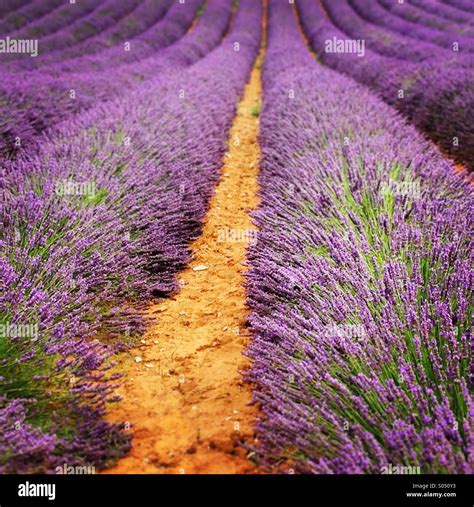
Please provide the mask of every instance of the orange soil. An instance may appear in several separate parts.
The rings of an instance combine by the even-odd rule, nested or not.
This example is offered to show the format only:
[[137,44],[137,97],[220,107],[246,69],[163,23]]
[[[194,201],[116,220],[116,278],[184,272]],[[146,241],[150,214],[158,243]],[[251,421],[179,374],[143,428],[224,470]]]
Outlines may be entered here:
[[459,163],[454,162],[449,156],[450,155],[445,155],[445,158],[449,158],[452,163],[454,166],[455,172],[456,172],[469,175],[469,173],[464,165]]
[[242,380],[242,372],[248,365],[248,360],[242,353],[249,338],[245,325],[247,316],[243,276],[247,242],[219,241],[226,230],[250,231],[254,229],[248,213],[257,206],[257,177],[260,152],[258,142],[258,119],[251,115],[251,109],[261,100],[260,66],[264,50],[263,46],[241,101],[230,134],[229,145],[220,181],[212,198],[202,234],[192,245],[194,259],[180,275],[181,289],[176,296],[151,306],[148,313],[157,322],[149,328],[140,346],[126,355],[121,366],[126,373],[120,392],[124,400],[115,407],[108,419],[129,422],[134,435],[131,452],[104,473],[256,473],[255,467],[246,457],[246,452],[237,443],[238,439],[254,442],[253,424],[258,414],[257,407],[248,405],[251,400],[251,387]]

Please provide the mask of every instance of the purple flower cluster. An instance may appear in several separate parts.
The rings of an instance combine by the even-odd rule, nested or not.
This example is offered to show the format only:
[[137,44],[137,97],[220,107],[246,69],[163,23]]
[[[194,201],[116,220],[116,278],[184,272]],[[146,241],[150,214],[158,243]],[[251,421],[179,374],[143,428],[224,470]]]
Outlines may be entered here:
[[[446,20],[453,21],[457,23],[464,23],[471,26],[474,24],[469,13],[461,11],[437,0],[410,0],[410,4],[420,9],[419,14],[429,13],[442,22]],[[425,16],[422,21],[419,17],[420,22],[422,22],[431,19]],[[463,31],[464,27],[458,28]],[[441,25],[436,28],[440,28]]]
[[35,0],[29,3],[28,3],[16,11],[8,13],[3,19],[0,19],[0,34],[4,35],[15,30],[18,30],[36,19],[40,18],[64,2],[61,0]]
[[[422,22],[425,17],[429,19],[430,15],[421,15],[416,18],[413,17],[413,12],[411,7],[408,3],[400,4],[394,4],[385,0],[379,0],[370,5],[359,0],[351,0],[351,4],[356,12],[360,13],[363,18],[380,27],[386,34],[397,33],[406,36],[405,43],[409,42],[414,38],[417,42],[417,46],[432,48],[432,52],[428,57],[433,56],[433,50],[440,55],[444,53],[439,51],[439,47],[445,48],[452,54],[454,42],[459,43],[459,50],[456,54],[466,52],[474,52],[474,40],[460,33],[460,29],[459,24],[453,24],[448,32],[444,32],[432,27],[428,27]],[[425,46],[421,41],[432,43]],[[464,27],[469,30],[470,27]]]
[[[118,98],[94,107],[57,125],[53,131],[37,137],[37,150],[20,152],[15,159],[1,163],[0,278],[5,285],[0,297],[0,322],[5,332],[10,325],[35,327],[35,335],[6,334],[0,341],[0,420],[7,420],[8,441],[0,438],[0,465],[5,472],[48,470],[56,463],[54,455],[64,461],[104,467],[128,449],[130,437],[102,419],[107,403],[117,401],[114,392],[119,375],[114,371],[113,352],[124,346],[142,329],[141,304],[151,297],[167,295],[176,288],[175,274],[189,259],[188,243],[199,234],[210,196],[217,181],[231,122],[260,45],[262,6],[252,0],[241,0],[226,37],[218,44],[229,21],[231,0],[210,1],[192,32],[181,40],[177,52],[170,46],[168,58],[176,57],[177,68],[169,76],[153,75]],[[10,438],[12,413],[25,422],[16,440]],[[29,469],[25,457],[30,451],[35,456]]]
[[8,34],[11,36],[21,38],[29,38],[34,37],[41,38],[46,37],[57,32],[60,33],[63,29],[67,29],[79,20],[89,15],[96,9],[101,7],[105,0],[94,1],[90,0],[84,0],[75,4],[67,3],[63,3],[62,5],[43,16],[34,20],[25,26]]
[[[74,10],[76,4],[69,4],[69,12],[74,22],[70,24],[65,25],[63,29],[41,37],[41,51],[44,53],[60,48],[68,47],[70,44],[79,43],[82,41],[107,30],[128,14],[139,4],[140,0],[128,0],[125,2],[114,2],[114,0],[106,0],[94,5],[91,13],[87,16],[77,18],[77,14]],[[30,27],[26,30],[19,30],[13,33],[12,37],[20,38],[25,31],[31,34],[31,36],[37,36],[36,31]],[[24,57],[20,54],[7,55],[13,60],[21,59]],[[42,26],[41,18],[37,24]],[[32,58],[27,61],[34,61]],[[8,61],[9,57],[4,59]]]
[[[399,41],[401,34],[389,31],[385,40],[379,35],[381,27],[372,30],[367,22],[363,30],[358,31],[357,16],[353,10],[351,19],[347,2],[343,2],[326,14],[320,3],[309,0],[296,0],[304,30],[319,58],[330,67],[346,74],[376,91],[384,100],[395,107],[442,148],[447,153],[470,169],[474,168],[474,125],[472,121],[474,114],[474,82],[472,78],[473,58],[471,54],[439,47],[433,50],[432,57],[426,58],[427,42],[410,38],[411,54],[418,54],[418,61],[412,58],[405,60],[407,54],[402,47],[398,56],[399,42],[392,44],[389,40]],[[326,51],[326,42],[335,38],[345,40],[351,37],[368,41],[363,57],[353,54]],[[346,29],[352,21],[357,32],[352,29],[350,36],[337,28],[329,16],[342,8]],[[352,0],[353,4],[364,5],[368,8],[368,4]],[[416,31],[410,30],[411,36],[416,37]],[[393,53],[392,57],[387,56],[389,51]],[[435,44],[429,44],[433,49]]]
[[19,9],[26,4],[28,4],[29,0],[5,0],[1,3],[0,8],[0,16],[4,16],[18,9]]
[[441,0],[445,3],[459,9],[467,12],[474,13],[474,7],[470,1],[471,0]]
[[[139,31],[130,41],[130,51],[125,51],[125,46],[107,48],[109,34],[102,34],[98,39],[88,39],[85,44],[79,44],[83,58],[71,58],[67,51],[59,51],[65,60],[52,67],[48,65],[35,72],[3,72],[0,96],[4,103],[0,123],[0,153],[11,155],[26,147],[31,149],[36,134],[101,101],[109,100],[141,84],[143,80],[171,68],[180,68],[172,64],[175,53],[188,49],[186,44],[179,49],[168,48],[173,54],[160,55],[160,50],[172,44],[182,36],[191,23],[202,0],[193,0],[183,4],[175,3],[161,20],[168,2],[148,4],[137,13],[142,22],[157,18],[157,22],[143,33]],[[215,34],[203,43],[205,53],[201,52],[195,58],[202,56],[218,43],[227,23],[225,16],[230,16],[228,7],[212,29]],[[215,11],[222,12],[224,8],[213,6],[205,21],[199,24],[199,29],[188,34],[189,42],[200,41],[201,31],[212,25],[207,18],[216,16]],[[146,33],[150,40],[155,33],[154,44],[139,44]],[[40,53],[39,61],[44,62],[43,45],[41,38],[39,43]],[[59,48],[68,43],[59,36]],[[96,55],[91,55],[101,47],[103,51]],[[127,57],[131,64],[123,65]],[[77,72],[68,72],[72,66]],[[192,63],[192,56],[186,63]]]
[[[186,4],[181,4],[168,0],[158,4],[149,2],[138,4],[137,0],[133,0],[130,4],[126,2],[120,5],[116,2],[111,5],[104,4],[102,12],[93,12],[90,17],[81,22],[77,28],[67,27],[41,40],[41,59],[20,60],[22,67],[31,68],[38,67],[49,72],[55,68],[61,71],[88,72],[107,68],[112,60],[117,65],[124,61],[134,61],[142,56],[141,46],[144,41],[156,51],[180,38],[189,28],[198,9],[202,4],[202,0],[193,0]],[[118,44],[122,40],[129,41],[131,50],[126,51],[123,44]],[[115,23],[110,18],[110,14],[103,14],[114,12]],[[131,6],[136,6],[135,10],[130,13]],[[98,50],[106,50],[102,53],[96,54]],[[88,30],[84,34],[83,24]],[[108,21],[104,28],[104,19]],[[20,66],[15,62],[14,68]]]
[[[322,5],[334,25],[348,36],[365,40],[368,47],[383,55],[401,60],[422,61],[432,58],[435,53],[446,58],[452,56],[457,57],[465,52],[474,50],[474,41],[468,38],[464,40],[460,35],[441,33],[434,29],[428,28],[416,23],[409,23],[385,10],[377,1],[370,3],[363,0],[341,0],[337,4],[328,0],[323,0]],[[459,44],[459,52],[453,54],[452,45],[456,40]]]
[[[443,11],[443,5],[432,0],[415,0],[414,5],[407,3],[403,5],[385,0],[378,0],[384,7],[405,20],[409,21],[408,25],[404,26],[416,27],[416,23],[438,30],[443,31],[462,36],[472,37],[474,34],[473,20],[469,16],[456,19],[457,23],[449,22],[449,10],[447,13],[448,19],[441,17],[441,15],[448,10]],[[466,23],[464,26],[458,22]],[[471,46],[474,41],[471,40]],[[465,42],[469,42],[467,38]]]
[[[52,458],[53,452],[57,444],[57,437],[54,435],[43,433],[37,428],[25,421],[27,413],[28,400],[15,399],[8,402],[4,397],[0,397],[0,442],[2,442],[2,447],[0,457],[0,473],[4,473],[13,472],[22,473],[26,471],[41,471],[45,462],[47,462]],[[11,460],[13,456],[18,456],[18,459]]]
[[[136,8],[105,30],[100,31],[98,35],[88,37],[80,42],[74,39],[68,44],[64,44],[64,37],[71,37],[66,28],[55,34],[55,47],[47,49],[41,44],[41,59],[19,59],[7,65],[7,69],[17,70],[39,68],[49,74],[56,68],[59,73],[72,67],[76,71],[80,70],[71,64],[77,62],[76,57],[97,56],[97,52],[127,41],[130,42],[143,33],[162,21],[165,15],[171,16],[181,14],[183,28],[186,29],[186,23],[191,23],[196,5],[191,3],[191,7],[185,5],[181,7],[180,12],[177,8],[169,9],[173,4],[173,0],[164,0],[158,4],[153,4],[151,0],[147,0],[131,6]],[[105,58],[101,58],[98,65],[107,68],[109,61]],[[159,24],[162,31],[167,32],[166,24]],[[74,62],[69,61],[75,58]],[[167,35],[171,37],[172,33]]]
[[363,87],[348,78],[317,64],[307,51],[289,3],[270,0],[268,46],[263,68],[264,92],[260,139],[262,150],[260,185],[261,206],[254,217],[260,233],[249,251],[248,298],[253,339],[247,351],[253,363],[248,377],[256,385],[255,398],[263,412],[258,428],[259,443],[253,450],[257,461],[272,471],[296,471],[304,473],[382,473],[392,465],[412,466],[415,473],[472,473],[474,467],[472,452],[474,441],[473,364],[472,357],[473,227],[474,195],[466,174],[458,174],[436,149],[386,105]]

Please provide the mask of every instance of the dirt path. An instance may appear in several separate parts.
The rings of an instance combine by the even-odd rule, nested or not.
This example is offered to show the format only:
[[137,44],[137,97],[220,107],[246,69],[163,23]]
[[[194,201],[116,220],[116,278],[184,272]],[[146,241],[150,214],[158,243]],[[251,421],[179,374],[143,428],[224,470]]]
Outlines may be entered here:
[[260,66],[263,56],[263,47],[247,85],[231,130],[227,152],[220,182],[212,199],[202,235],[192,245],[194,259],[180,275],[182,289],[175,297],[152,306],[149,311],[157,321],[145,335],[141,346],[127,354],[123,368],[126,373],[120,392],[124,399],[114,410],[110,419],[130,422],[134,436],[131,453],[105,473],[253,473],[256,469],[246,458],[246,452],[235,443],[238,438],[254,440],[253,423],[257,415],[257,407],[248,405],[251,399],[251,388],[242,381],[241,371],[249,365],[242,353],[248,339],[245,323],[247,313],[243,283],[245,251],[254,229],[248,213],[256,207],[258,163],[260,154],[258,143],[258,118],[252,114],[261,99]]

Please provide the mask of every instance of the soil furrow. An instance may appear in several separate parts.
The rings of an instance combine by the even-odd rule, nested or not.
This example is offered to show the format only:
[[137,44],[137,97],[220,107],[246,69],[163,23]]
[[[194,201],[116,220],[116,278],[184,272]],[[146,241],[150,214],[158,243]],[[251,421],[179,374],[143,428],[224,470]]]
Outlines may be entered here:
[[143,338],[141,345],[126,355],[122,366],[126,373],[120,392],[124,399],[110,415],[110,419],[128,422],[134,435],[131,453],[105,473],[253,473],[255,468],[237,442],[241,439],[254,441],[253,425],[257,416],[257,407],[249,404],[251,400],[251,387],[242,380],[242,374],[249,362],[242,353],[249,339],[245,325],[247,316],[245,300],[244,277],[246,250],[255,233],[249,214],[257,205],[257,178],[260,153],[258,142],[258,115],[261,98],[260,68],[264,51],[263,45],[239,105],[229,138],[229,146],[219,183],[212,198],[202,234],[191,246],[194,253],[193,261],[180,275],[181,290],[173,297],[151,306],[148,311],[155,321]]

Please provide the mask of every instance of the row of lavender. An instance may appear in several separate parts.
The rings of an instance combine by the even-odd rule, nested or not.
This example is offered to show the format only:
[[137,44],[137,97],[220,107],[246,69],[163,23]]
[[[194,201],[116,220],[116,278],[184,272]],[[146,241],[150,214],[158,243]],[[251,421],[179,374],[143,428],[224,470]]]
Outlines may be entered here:
[[33,1],[24,5],[19,8],[9,12],[3,17],[0,14],[0,34],[6,35],[31,23],[36,19],[42,18],[54,9],[63,4],[62,0],[33,0]]
[[[90,0],[84,0],[77,3],[63,3],[58,8],[54,8],[45,15],[34,19],[21,28],[14,30],[2,35],[7,35],[11,38],[20,39],[28,39],[32,38],[41,39],[46,45],[46,51],[54,49],[54,41],[63,36],[71,40],[71,33],[80,38],[89,36],[94,33],[98,33],[98,26],[105,30],[111,25],[107,19],[109,13],[115,21],[129,9],[123,5],[114,7],[109,0],[101,0],[94,2]],[[12,53],[5,56],[6,62],[17,61],[20,65],[21,56]],[[135,5],[138,1],[132,0]]]
[[469,13],[474,13],[474,6],[473,6],[471,1],[469,0],[442,0],[443,3],[450,5],[456,8]]
[[[261,6],[252,0],[242,0],[225,41],[193,65],[165,80],[160,77],[147,81],[127,95],[94,108],[60,125],[52,136],[41,135],[36,153],[23,153],[1,169],[0,179],[2,186],[1,237],[0,278],[6,282],[0,301],[1,329],[7,333],[0,342],[0,379],[2,396],[0,402],[0,470],[4,472],[52,471],[61,464],[103,467],[128,450],[129,436],[117,426],[108,424],[102,418],[107,403],[117,400],[113,393],[118,374],[114,372],[111,355],[142,328],[140,304],[154,295],[167,295],[176,288],[175,274],[189,259],[188,242],[198,235],[206,208],[218,176],[232,118],[260,44]],[[216,29],[214,15],[206,18],[204,13],[195,30],[195,55],[203,54],[210,43],[203,35],[226,26],[226,17]],[[218,4],[228,14],[230,0]],[[207,31],[198,31],[200,22],[207,25]],[[106,335],[107,342],[91,339]],[[17,331],[35,331],[31,337]]]
[[389,4],[384,0],[378,1],[386,6],[387,10],[393,7],[393,11],[398,15],[406,20],[418,23],[438,30],[472,36],[473,32],[473,28],[474,22],[468,12],[464,12],[436,0],[411,0],[406,4],[404,9],[400,9],[393,3]]
[[413,19],[417,19],[421,15],[425,17],[426,21],[426,12],[432,16],[434,15],[439,26],[434,25],[428,21],[426,23],[430,26],[435,26],[435,28],[440,28],[443,26],[442,22],[445,21],[459,23],[466,23],[472,25],[472,16],[467,12],[457,9],[451,5],[435,0],[410,0],[410,5],[419,9]]
[[[29,70],[37,68],[44,69],[49,73],[53,70],[65,70],[82,71],[84,67],[78,66],[82,60],[90,60],[98,56],[101,60],[94,66],[85,70],[97,70],[112,63],[116,65],[120,62],[112,60],[115,54],[133,61],[135,54],[141,55],[141,52],[128,52],[124,54],[122,42],[127,41],[132,48],[132,41],[139,43],[145,41],[155,49],[168,38],[181,36],[190,26],[197,8],[203,5],[202,0],[194,0],[184,4],[171,0],[164,0],[158,3],[147,0],[133,0],[120,4],[109,0],[84,18],[76,12],[74,6],[69,6],[68,15],[72,11],[74,23],[66,23],[49,35],[39,38],[41,59],[25,59],[13,54],[6,69],[17,70],[22,69]],[[52,24],[55,25],[56,18],[64,23],[62,12],[55,13],[38,23],[44,30]],[[26,36],[32,29],[13,34],[18,38]],[[96,55],[101,50],[106,50],[109,58],[105,59],[103,54]],[[159,23],[167,17],[167,24]]]
[[[404,24],[405,28],[401,32],[409,34],[408,28],[414,24],[420,24],[437,30],[439,35],[443,32],[449,32],[456,35],[473,37],[474,33],[474,23],[472,17],[467,13],[459,12],[460,16],[454,24],[449,16],[450,11],[447,6],[435,0],[414,0],[414,5],[411,3],[403,4],[392,2],[388,0],[378,0],[378,3],[397,17],[401,18],[408,23]],[[389,19],[396,19],[392,15]],[[446,13],[447,17],[443,17]]]
[[0,6],[0,16],[2,17],[7,15],[13,11],[20,8],[25,5],[28,4],[29,0],[5,0]]
[[[346,74],[376,91],[385,101],[395,107],[455,159],[472,169],[474,165],[474,128],[471,120],[474,115],[473,62],[473,41],[468,34],[452,34],[424,26],[416,22],[409,23],[385,10],[375,2],[370,4],[357,0],[343,1],[336,4],[324,1],[325,11],[321,3],[310,0],[298,0],[297,4],[304,30],[319,58],[327,65]],[[353,53],[327,51],[327,40],[346,40],[350,37],[366,41],[368,46],[364,51],[363,57]],[[369,18],[370,22],[358,17],[358,12]],[[373,26],[376,21],[380,26]]]
[[255,397],[264,412],[258,427],[260,445],[253,449],[256,461],[271,471],[314,473],[389,473],[407,469],[413,473],[473,472],[474,419],[472,354],[473,224],[474,199],[471,185],[427,141],[378,98],[352,80],[318,65],[309,55],[288,2],[270,1],[268,49],[263,68],[264,104],[261,116],[261,206],[255,218],[259,231],[258,240],[249,250],[248,298],[254,339],[247,350],[253,364],[248,377],[256,386]]
[[458,23],[464,23],[469,22],[472,26],[472,17],[469,12],[462,9],[459,9],[452,3],[435,0],[410,0],[410,4],[411,4],[421,9],[421,12],[427,12],[435,15],[439,18],[449,20]]
[[[452,30],[446,32],[424,26],[421,22],[423,18],[410,22],[400,18],[388,11],[376,2],[368,3],[363,0],[342,0],[336,5],[326,0],[322,0],[322,6],[333,24],[348,36],[356,38],[363,37],[368,47],[378,53],[386,56],[403,60],[422,61],[429,59],[434,56],[451,59],[460,62],[471,56],[474,49],[474,38],[455,32],[463,24],[454,24]],[[402,11],[406,12],[408,4],[402,4]],[[458,51],[453,51],[453,46],[456,42]]]
[[[45,65],[48,69],[29,72],[3,70],[0,94],[2,101],[0,131],[0,154],[15,155],[25,147],[31,149],[38,133],[101,101],[109,100],[126,92],[158,73],[165,74],[167,70],[178,68],[191,64],[217,43],[225,29],[230,10],[226,1],[221,5],[212,4],[207,16],[215,16],[215,28],[206,22],[200,25],[199,31],[209,39],[202,44],[195,44],[198,36],[194,34],[182,37],[190,25],[198,9],[202,4],[202,0],[190,0],[185,4],[167,1],[156,4],[144,2],[131,15],[126,17],[127,23],[135,27],[134,37],[129,40],[130,51],[126,51],[123,45],[108,48],[110,41],[109,34],[105,33],[74,45],[77,57],[71,59],[71,50],[54,51],[47,54],[41,52],[39,60],[43,62],[51,54],[64,59],[53,67]],[[64,27],[65,37],[58,36],[59,47],[63,47],[68,31]],[[143,23],[153,19],[151,26],[143,31]],[[180,48],[169,46],[180,39]],[[77,72],[70,72],[71,66]],[[42,40],[39,47],[43,51]]]

